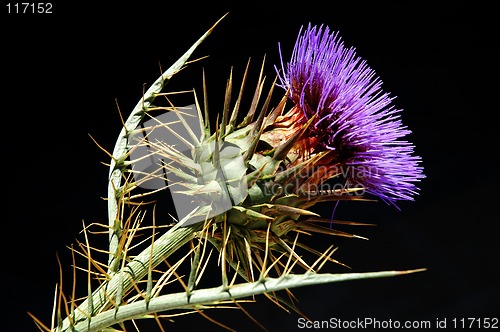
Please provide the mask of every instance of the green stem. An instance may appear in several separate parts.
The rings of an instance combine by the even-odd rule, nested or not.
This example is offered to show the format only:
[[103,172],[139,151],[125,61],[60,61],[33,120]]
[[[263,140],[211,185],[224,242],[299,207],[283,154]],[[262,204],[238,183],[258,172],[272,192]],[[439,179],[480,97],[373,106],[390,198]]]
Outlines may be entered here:
[[93,292],[91,297],[79,305],[71,319],[67,318],[64,320],[61,328],[56,329],[57,332],[80,330],[75,328],[75,324],[81,326],[93,321],[96,314],[104,311],[112,307],[118,291],[125,293],[133,287],[133,285],[142,279],[147,275],[150,264],[153,268],[157,266],[174,252],[193,238],[201,224],[191,225],[192,226],[183,227],[175,226],[159,238],[149,247],[145,249],[120,271],[112,275],[110,279],[105,282]]
[[159,296],[150,300],[148,304],[143,300],[120,306],[117,310],[109,310],[93,317],[91,321],[82,321],[75,326],[76,331],[96,332],[118,323],[142,317],[148,314],[164,312],[169,310],[193,308],[204,305],[216,304],[222,301],[233,300],[252,296],[260,294],[278,291],[291,288],[352,280],[398,276],[411,273],[423,271],[424,269],[419,270],[370,272],[364,273],[324,274],[308,273],[297,275],[288,274],[278,278],[266,278],[258,282],[237,284],[228,289],[221,286],[213,288],[192,291],[189,295],[185,292]]

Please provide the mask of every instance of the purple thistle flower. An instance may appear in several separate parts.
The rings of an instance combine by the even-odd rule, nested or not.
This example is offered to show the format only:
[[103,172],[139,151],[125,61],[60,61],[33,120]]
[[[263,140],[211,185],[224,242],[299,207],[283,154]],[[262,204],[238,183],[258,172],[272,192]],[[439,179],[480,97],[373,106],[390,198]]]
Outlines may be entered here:
[[279,86],[287,90],[289,97],[302,112],[306,120],[316,114],[316,118],[308,130],[309,136],[316,138],[322,148],[331,150],[335,157],[334,162],[340,166],[349,168],[349,172],[343,172],[346,176],[346,186],[362,186],[366,191],[393,205],[396,200],[412,200],[419,189],[414,183],[425,177],[422,167],[418,166],[422,158],[413,155],[414,146],[409,142],[401,139],[411,132],[402,124],[398,110],[391,103],[394,98],[382,90],[382,82],[364,60],[357,56],[354,48],[346,48],[337,33],[331,33],[328,27],[309,25],[305,31],[301,28],[289,64],[283,65],[283,57],[280,50],[282,72],[279,76]]

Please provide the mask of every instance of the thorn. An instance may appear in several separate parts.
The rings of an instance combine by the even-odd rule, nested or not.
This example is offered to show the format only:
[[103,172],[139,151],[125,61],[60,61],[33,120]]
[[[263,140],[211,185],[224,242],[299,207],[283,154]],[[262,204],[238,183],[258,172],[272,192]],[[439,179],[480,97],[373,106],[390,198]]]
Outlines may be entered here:
[[236,128],[236,123],[239,112],[239,109],[243,95],[244,88],[246,83],[248,72],[249,71],[250,59],[249,59],[247,63],[247,65],[244,72],[241,84],[239,94],[232,112],[230,121],[229,122],[231,129]]
[[97,146],[103,151],[112,159],[116,161],[116,160],[111,153],[108,152],[108,151],[98,144],[96,140],[89,134],[88,135]]
[[259,281],[264,281],[266,276],[265,275],[267,262],[269,251],[269,238],[271,223],[268,223],[268,225],[266,233],[266,237],[265,248],[264,259],[262,263],[261,272],[259,279]]
[[125,124],[125,121],[121,112],[118,102],[117,98],[115,98],[115,101],[119,115],[122,125],[126,130]]

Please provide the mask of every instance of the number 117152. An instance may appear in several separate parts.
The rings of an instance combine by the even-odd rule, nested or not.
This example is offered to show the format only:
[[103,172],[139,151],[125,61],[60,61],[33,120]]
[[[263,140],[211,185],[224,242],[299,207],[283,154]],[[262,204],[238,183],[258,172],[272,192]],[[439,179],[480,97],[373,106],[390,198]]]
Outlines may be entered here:
[[469,317],[467,318],[460,318],[462,319],[454,318],[452,320],[453,324],[453,328],[459,328],[463,329],[472,328],[479,328],[481,329],[486,328],[490,328],[499,329],[499,320],[497,317],[487,318],[489,317],[481,318],[473,318]]
[[9,14],[53,14],[53,8],[52,3],[36,3],[23,2],[19,3],[6,3],[7,9]]

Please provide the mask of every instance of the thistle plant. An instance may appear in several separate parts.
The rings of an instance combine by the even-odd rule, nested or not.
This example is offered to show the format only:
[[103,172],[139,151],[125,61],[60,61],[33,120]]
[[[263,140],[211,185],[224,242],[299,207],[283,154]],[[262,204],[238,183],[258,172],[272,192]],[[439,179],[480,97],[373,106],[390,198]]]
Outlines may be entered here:
[[[344,264],[332,256],[336,249],[333,245],[324,250],[307,245],[301,239],[312,235],[363,238],[337,227],[361,226],[365,224],[319,215],[313,208],[321,203],[330,203],[333,209],[340,201],[382,201],[395,205],[401,200],[413,200],[418,191],[416,183],[424,177],[419,157],[414,155],[412,143],[403,140],[410,132],[402,123],[392,97],[382,90],[382,82],[353,48],[346,48],[337,33],[331,32],[328,27],[310,25],[301,30],[290,60],[280,51],[282,63],[276,67],[275,79],[267,83],[262,62],[249,106],[244,104],[251,64],[245,68],[241,82],[235,84],[232,69],[227,82],[223,108],[217,111],[216,123],[211,123],[206,76],[201,74],[202,91],[167,91],[166,84],[186,66],[194,50],[214,30],[215,24],[176,62],[152,84],[126,119],[113,151],[109,152],[108,223],[84,225],[84,240],[74,249],[73,280],[70,296],[65,295],[62,277],[56,288],[53,316],[49,327],[33,316],[41,331],[124,331],[128,323],[139,329],[138,319],[150,318],[156,321],[160,330],[177,311],[196,312],[210,319],[205,310],[222,306],[232,306],[243,309],[240,300],[262,294],[286,310],[296,310],[291,289],[302,286],[356,279],[396,276],[422,270],[384,271],[357,273],[319,273],[326,263]],[[157,194],[168,191],[175,209],[175,215],[156,214]],[[201,288],[204,273],[210,264],[216,265],[220,273],[220,283],[213,287]],[[79,272],[84,274],[88,289],[82,300],[76,293]],[[91,237],[107,235],[108,248],[96,248],[90,244]],[[188,96],[194,102],[189,105],[177,105],[174,98],[180,95]],[[314,260],[308,262],[303,253],[317,255]],[[84,257],[84,267],[77,263],[78,257]]]

